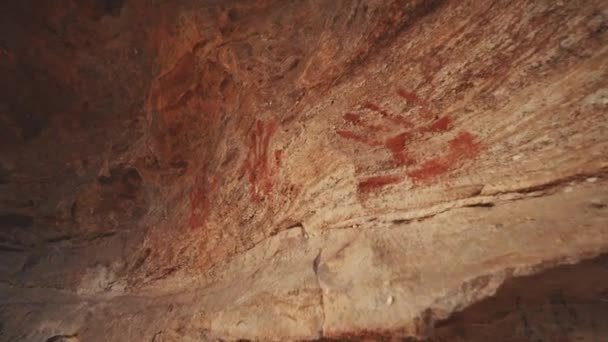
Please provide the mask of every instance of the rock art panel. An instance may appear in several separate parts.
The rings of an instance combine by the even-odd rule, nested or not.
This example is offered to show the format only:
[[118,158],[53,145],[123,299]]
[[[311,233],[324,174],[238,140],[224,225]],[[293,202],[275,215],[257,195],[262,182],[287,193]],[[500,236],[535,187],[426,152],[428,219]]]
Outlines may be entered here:
[[[414,93],[400,88],[395,94],[411,106],[410,112],[416,112],[416,115],[406,114],[394,114],[372,102],[365,102],[359,105],[357,109],[346,113],[342,116],[346,127],[336,130],[336,134],[343,139],[350,140],[374,149],[385,149],[390,155],[391,174],[363,177],[358,181],[358,190],[360,194],[367,194],[392,184],[397,184],[409,179],[415,186],[427,184],[452,171],[460,168],[465,161],[476,158],[481,150],[481,144],[473,133],[463,130],[454,133],[454,120],[448,115],[441,116],[434,113],[427,102]],[[455,134],[448,142],[446,146],[437,157],[420,158],[415,151],[424,150],[426,141],[434,135]]]

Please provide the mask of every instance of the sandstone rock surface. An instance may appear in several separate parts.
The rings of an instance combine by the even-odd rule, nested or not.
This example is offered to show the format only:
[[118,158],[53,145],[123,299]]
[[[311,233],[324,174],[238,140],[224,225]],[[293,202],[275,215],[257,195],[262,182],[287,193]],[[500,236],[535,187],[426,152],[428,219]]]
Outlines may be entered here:
[[455,341],[592,340],[608,337],[608,325],[600,319],[607,313],[608,185],[608,3],[601,0],[566,1],[382,0],[330,1],[59,0],[44,2],[29,1],[0,3],[0,302],[0,341],[140,341],[384,339],[406,338]]

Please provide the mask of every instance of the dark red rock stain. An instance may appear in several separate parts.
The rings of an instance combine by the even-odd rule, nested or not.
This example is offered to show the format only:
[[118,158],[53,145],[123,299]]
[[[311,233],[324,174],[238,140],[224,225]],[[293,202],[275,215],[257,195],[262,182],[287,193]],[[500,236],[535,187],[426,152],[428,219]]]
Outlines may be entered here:
[[343,116],[344,120],[345,120],[350,123],[357,125],[362,125],[362,121],[360,116],[356,114],[352,113],[345,113]]
[[386,140],[383,146],[388,149],[391,153],[393,161],[399,166],[410,165],[415,165],[415,159],[411,156],[409,154],[406,149],[406,145],[411,141],[412,137],[412,133],[408,132],[404,132]]
[[447,130],[451,129],[452,124],[452,120],[448,115],[437,120],[431,124],[425,127],[420,130],[422,132],[439,133],[449,131]]
[[[273,183],[273,178],[275,171],[275,166],[269,159],[270,156],[269,151],[270,140],[276,128],[276,122],[271,122],[265,123],[259,120],[255,123],[255,126],[249,137],[249,150],[245,162],[244,167],[247,174],[250,185],[251,197],[256,202],[260,202],[272,191]],[[273,156],[277,167],[280,162],[282,157],[282,151],[278,150]]]
[[376,176],[365,179],[359,182],[358,187],[358,191],[361,193],[367,193],[381,188],[391,184],[395,184],[401,182],[403,178],[396,176]]
[[403,89],[399,89],[398,91],[397,89],[397,94],[407,101],[413,103],[418,104],[422,104],[425,102],[419,98],[418,95],[413,92],[407,91]]
[[275,153],[275,159],[277,166],[280,166],[282,164],[283,152],[282,150],[276,150]]
[[476,157],[479,153],[481,147],[479,143],[475,141],[475,137],[469,132],[463,131],[454,138],[449,142],[450,148],[450,155],[454,158],[472,158]]
[[425,162],[417,168],[411,171],[407,172],[407,174],[415,184],[425,183],[430,181],[437,177],[442,175],[459,167],[464,160],[475,158],[479,154],[481,147],[472,134],[468,132],[462,132],[449,141],[449,148],[446,155],[429,160]]
[[414,170],[408,172],[407,175],[412,179],[415,184],[427,181],[431,179],[449,171],[449,165],[445,159],[439,158],[435,158],[425,162],[419,167]]

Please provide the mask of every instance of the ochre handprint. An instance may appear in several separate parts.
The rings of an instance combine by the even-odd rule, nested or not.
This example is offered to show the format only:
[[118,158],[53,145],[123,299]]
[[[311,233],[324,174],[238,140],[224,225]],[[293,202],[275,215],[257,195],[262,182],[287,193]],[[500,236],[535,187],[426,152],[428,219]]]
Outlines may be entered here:
[[243,167],[247,173],[250,184],[251,198],[256,202],[261,202],[272,190],[275,175],[282,159],[282,150],[275,150],[273,154],[269,152],[270,140],[276,128],[276,122],[270,122],[266,123],[258,120],[255,125],[254,129],[249,136],[249,151]]
[[416,158],[414,147],[418,148],[422,142],[433,134],[445,133],[453,129],[453,120],[448,116],[441,117],[433,115],[428,104],[414,93],[399,89],[396,93],[410,105],[417,109],[418,115],[416,121],[403,116],[395,115],[373,103],[367,102],[360,106],[360,111],[375,114],[371,120],[367,119],[362,115],[351,112],[346,113],[342,116],[349,128],[336,130],[337,135],[345,139],[352,140],[370,147],[387,149],[391,156],[390,160],[393,169],[401,170],[389,175],[374,176],[360,179],[358,189],[360,193],[367,193],[391,184],[399,183],[409,177],[415,185],[422,184],[459,167],[464,160],[475,158],[480,150],[480,145],[471,133],[463,131],[448,141],[448,146],[444,154],[430,159],[421,161]]
[[[257,120],[251,132],[248,137],[248,152],[244,161],[241,171],[245,173],[249,182],[251,199],[255,202],[262,202],[271,193],[275,181],[275,177],[282,160],[282,150],[275,150],[274,153],[270,153],[270,144],[272,136],[276,128],[276,124],[274,121],[268,122]],[[193,187],[190,194],[190,227],[195,228],[204,225],[211,211],[212,207],[211,197],[217,189],[217,180],[213,177],[208,176],[207,167],[205,166],[195,179]]]

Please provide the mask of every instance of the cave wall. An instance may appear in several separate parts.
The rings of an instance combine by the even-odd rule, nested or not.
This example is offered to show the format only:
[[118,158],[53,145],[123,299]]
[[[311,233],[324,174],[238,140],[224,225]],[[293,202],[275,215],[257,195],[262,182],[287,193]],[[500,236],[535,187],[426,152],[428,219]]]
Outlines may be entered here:
[[607,250],[608,84],[608,7],[604,1],[436,1],[432,0],[350,1],[231,1],[58,0],[45,2],[6,2],[0,6],[0,120],[0,279],[3,283],[0,337],[7,340],[39,340],[58,335],[78,334],[81,340],[197,340],[201,338],[292,339],[343,338],[362,336],[428,336],[435,322],[494,293],[504,280],[595,256]]

